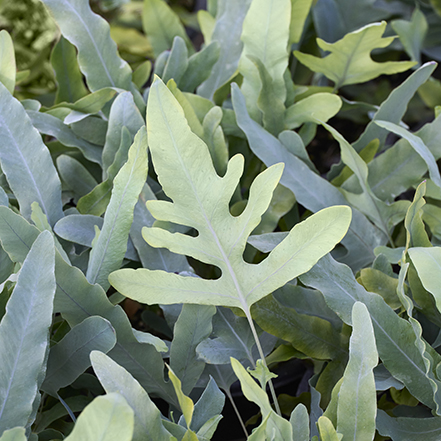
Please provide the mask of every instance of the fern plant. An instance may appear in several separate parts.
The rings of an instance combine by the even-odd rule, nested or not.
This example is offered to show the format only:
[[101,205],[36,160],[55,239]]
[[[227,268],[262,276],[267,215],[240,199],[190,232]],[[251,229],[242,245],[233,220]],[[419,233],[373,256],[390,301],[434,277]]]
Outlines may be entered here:
[[[7,17],[7,30],[0,31],[0,417],[0,441],[121,439],[131,441],[236,439],[304,441],[317,440],[438,440],[441,434],[440,309],[441,179],[437,163],[441,156],[440,83],[435,72],[439,51],[439,9],[434,2],[401,2],[282,0],[208,0],[206,10],[192,10],[192,2],[158,0],[97,2],[92,10],[87,0],[42,0],[40,5],[58,25],[61,37],[39,54],[56,82],[56,90],[32,88],[35,64],[27,81],[21,67],[21,43],[14,32],[23,24]],[[255,404],[261,412],[249,419],[239,397]],[[287,391],[277,381],[286,368],[295,390]],[[0,12],[14,10],[12,3],[0,2]]]

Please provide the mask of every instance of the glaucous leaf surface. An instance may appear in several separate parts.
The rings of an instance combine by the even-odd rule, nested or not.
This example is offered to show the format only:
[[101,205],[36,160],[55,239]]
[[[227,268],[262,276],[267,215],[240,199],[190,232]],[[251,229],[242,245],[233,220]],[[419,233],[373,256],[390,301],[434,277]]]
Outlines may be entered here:
[[404,61],[402,62],[389,62],[379,63],[372,60],[370,54],[373,49],[388,47],[392,42],[394,37],[382,38],[387,24],[384,20],[383,22],[370,24],[346,35],[340,40],[334,43],[328,43],[318,37],[317,44],[322,50],[330,53],[323,58],[319,58],[309,54],[305,54],[298,51],[293,52],[299,61],[315,72],[321,72],[335,83],[335,89],[338,89],[345,85],[354,84],[365,82],[384,74],[393,74],[405,71],[414,66],[415,62]]
[[67,333],[60,342],[51,347],[47,363],[47,372],[43,383],[41,389],[55,396],[58,390],[69,385],[90,366],[90,361],[89,357],[92,350],[98,350],[106,353],[112,349],[116,342],[116,338],[115,331],[111,325],[110,322],[98,316],[93,316],[86,319]]
[[243,48],[243,44],[240,39],[243,27],[243,22],[251,3],[251,0],[226,0],[219,3],[216,20],[212,35],[211,40],[219,43],[220,49],[220,54],[218,60],[214,65],[208,78],[198,87],[197,91],[198,95],[212,100],[214,95],[217,90],[231,79],[236,73]]
[[[239,88],[233,84],[232,89],[232,97],[233,105],[239,127],[245,132],[251,149],[268,167],[283,161],[285,167],[280,182],[294,193],[298,202],[308,209],[314,212],[330,206],[348,203],[344,197],[337,188],[314,172],[300,159],[288,151],[282,143],[252,119],[249,115],[245,104],[245,100]],[[377,246],[385,243],[386,236],[369,222],[358,210],[352,209],[352,221],[347,234],[342,240],[342,244],[347,248],[348,252],[344,259],[352,268],[357,269],[371,262],[374,257],[372,250]]]
[[[56,252],[55,272],[57,289],[54,302],[54,311],[61,313],[72,328],[90,316],[98,315],[108,320],[115,329],[117,336],[117,342],[109,355],[127,369],[142,385],[148,392],[163,397],[167,402],[177,404],[176,398],[171,385],[164,380],[164,365],[161,354],[152,345],[139,343],[134,334],[129,319],[120,306],[116,306],[111,303],[100,285],[91,285],[81,270],[70,265]],[[36,227],[29,224],[25,219],[8,208],[0,206],[0,239],[5,250],[14,262],[23,262],[27,255],[33,243],[39,235],[39,231]]]
[[110,29],[108,24],[103,18],[92,11],[88,3],[81,0],[42,0],[53,15],[64,37],[78,49],[78,60],[81,71],[84,75],[88,86],[92,92],[105,87],[116,87],[127,90],[130,88],[132,73],[131,69],[127,63],[119,57],[115,43],[110,37]]
[[123,397],[134,412],[134,432],[132,441],[167,441],[171,440],[171,436],[162,425],[160,413],[157,407],[151,400],[147,393],[137,381],[132,377],[130,373],[102,352],[94,351],[90,355],[90,357],[94,370],[107,393],[117,393]]
[[353,329],[349,345],[349,359],[338,395],[337,420],[337,431],[348,439],[363,441],[373,441],[375,434],[375,419],[377,410],[375,382],[373,370],[378,363],[378,355],[376,347],[374,331],[368,310],[362,302],[356,302],[353,307],[352,314]]
[[63,216],[61,200],[61,184],[48,150],[37,131],[33,126],[24,108],[10,93],[2,83],[0,83],[0,100],[2,104],[0,111],[0,163],[3,172],[6,176],[8,183],[19,203],[21,212],[26,218],[30,218],[31,210],[31,204],[36,201],[44,211],[52,225]]
[[171,233],[160,228],[145,229],[143,235],[152,246],[168,247],[171,251],[189,255],[204,262],[214,264],[222,270],[222,276],[216,280],[207,280],[145,269],[133,270],[126,269],[117,271],[110,276],[111,284],[122,293],[146,303],[157,303],[170,304],[184,302],[212,305],[235,306],[247,311],[250,305],[298,275],[306,271],[323,255],[330,251],[346,232],[350,221],[350,210],[346,207],[334,207],[313,216],[293,229],[285,240],[260,265],[251,265],[244,262],[242,256],[248,235],[258,224],[270,201],[272,192],[281,176],[282,166],[278,165],[271,167],[257,177],[251,188],[247,207],[240,216],[234,217],[229,213],[228,204],[243,171],[243,158],[238,154],[230,160],[226,174],[222,179],[215,171],[207,147],[189,128],[181,108],[163,83],[157,80],[151,88],[148,111],[149,140],[154,166],[165,193],[172,199],[174,203],[163,201],[150,201],[148,207],[155,218],[195,228],[198,232],[197,238],[178,233]]
[[29,427],[33,420],[33,408],[34,400],[39,400],[39,388],[44,377],[46,366],[49,337],[49,328],[52,322],[53,301],[55,292],[54,259],[54,244],[51,234],[45,231],[36,239],[24,262],[14,290],[6,306],[6,312],[0,323],[0,352],[2,356],[2,368],[0,372],[0,435],[6,430],[19,426]]
[[122,396],[117,393],[113,393],[96,397],[84,410],[80,415],[70,435],[66,437],[66,441],[78,441],[91,440],[112,441],[131,441],[133,436],[134,426],[134,413]]

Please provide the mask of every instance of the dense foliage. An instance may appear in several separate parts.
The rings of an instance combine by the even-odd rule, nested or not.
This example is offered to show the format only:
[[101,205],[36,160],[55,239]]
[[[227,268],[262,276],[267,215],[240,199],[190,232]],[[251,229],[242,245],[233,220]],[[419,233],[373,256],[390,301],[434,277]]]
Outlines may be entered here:
[[437,162],[441,157],[441,84],[437,78],[436,61],[441,59],[441,5],[435,0],[208,0],[205,10],[199,1],[127,0],[2,0],[0,4],[0,251],[0,441],[100,440],[137,441],[236,439],[302,441],[440,440],[441,430],[441,178]]

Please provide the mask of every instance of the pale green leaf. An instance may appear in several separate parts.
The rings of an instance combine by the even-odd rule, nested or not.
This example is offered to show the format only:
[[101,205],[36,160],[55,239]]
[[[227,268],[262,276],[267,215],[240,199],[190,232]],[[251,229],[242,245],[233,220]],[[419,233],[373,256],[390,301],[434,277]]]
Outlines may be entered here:
[[405,253],[411,247],[430,247],[432,246],[425,230],[424,224],[422,220],[423,208],[425,206],[426,202],[424,198],[426,190],[426,183],[424,180],[417,188],[412,202],[406,214],[405,220],[406,236],[406,246]]
[[199,440],[200,437],[207,439],[211,439],[213,436],[215,432],[220,421],[222,420],[223,416],[219,414],[213,417],[206,421],[206,422],[199,430],[196,434]]
[[0,161],[2,170],[6,177],[11,188],[19,203],[21,212],[26,218],[30,218],[32,202],[38,202],[48,218],[51,225],[63,216],[61,200],[61,186],[59,178],[51,158],[49,151],[42,141],[40,136],[33,126],[23,107],[0,82],[0,101],[2,105],[0,112]]
[[20,426],[28,427],[32,422],[34,400],[39,396],[39,389],[45,369],[49,332],[52,321],[53,302],[55,291],[54,262],[54,245],[52,235],[48,232],[43,232],[34,243],[22,266],[16,286],[6,306],[6,312],[0,324],[0,352],[2,356],[2,368],[0,372],[0,435],[4,430]]
[[193,415],[194,409],[194,404],[192,400],[187,396],[186,396],[182,390],[181,383],[180,379],[176,376],[170,367],[168,367],[169,374],[170,380],[174,387],[183,416],[184,416],[187,427],[191,427],[191,423]]
[[27,112],[33,125],[40,133],[52,136],[54,137],[64,145],[68,147],[78,148],[86,159],[97,164],[101,164],[101,157],[102,149],[97,145],[91,143],[81,138],[71,129],[59,119],[47,113],[43,113],[29,110]]
[[318,120],[325,122],[337,114],[341,107],[342,103],[341,99],[336,95],[328,93],[317,93],[305,98],[286,109],[285,118],[285,125],[287,129],[295,129],[307,122],[315,122]]
[[300,403],[295,408],[292,412],[290,416],[290,420],[289,420],[295,435],[294,441],[310,441],[309,418],[308,411],[304,405]]
[[133,441],[167,441],[171,439],[170,435],[163,426],[161,420],[161,414],[146,392],[127,370],[120,366],[109,357],[102,352],[94,351],[89,355],[95,372],[107,393],[117,392],[125,399],[134,412],[134,428]]
[[304,25],[310,10],[313,0],[291,0],[291,14],[290,27],[289,44],[291,45],[300,41],[303,31]]
[[366,441],[372,441],[375,435],[375,420],[377,408],[376,403],[376,393],[373,369],[378,363],[378,355],[376,347],[374,331],[368,310],[362,302],[355,302],[352,311],[352,319],[353,329],[350,341],[349,352],[349,360],[343,378],[338,397],[337,420],[337,431],[349,440]]
[[377,120],[376,124],[406,139],[410,144],[413,148],[421,157],[426,163],[429,173],[431,179],[437,186],[441,188],[441,178],[439,170],[434,157],[432,153],[429,149],[419,137],[396,124],[385,121],[381,121]]
[[14,49],[12,40],[10,34],[5,30],[0,30],[0,82],[5,86],[8,91],[12,94],[14,93],[16,78],[16,66]]
[[86,276],[92,284],[97,283],[102,285],[106,290],[109,286],[108,279],[109,274],[120,267],[127,249],[127,242],[133,217],[133,210],[147,177],[147,135],[145,129],[140,129],[129,152],[128,160],[115,177],[111,198],[104,217],[103,228],[95,244],[93,244]]
[[254,56],[248,56],[249,60],[254,64],[257,69],[259,79],[261,83],[260,92],[257,96],[256,104],[262,115],[262,120],[264,128],[275,135],[281,132],[285,128],[284,123],[285,104],[283,98],[276,93],[275,84],[264,64],[260,59]]
[[[346,199],[334,186],[314,172],[301,160],[289,152],[279,140],[266,131],[258,124],[250,118],[246,108],[244,98],[237,86],[233,84],[232,89],[233,105],[239,127],[244,131],[248,139],[251,149],[268,167],[279,162],[286,163],[280,183],[291,190],[295,195],[298,202],[308,209],[314,212],[329,206],[347,203]],[[349,252],[344,258],[355,270],[373,261],[373,248],[384,243],[386,236],[369,222],[366,217],[357,210],[353,210],[353,220],[347,234],[342,242]]]
[[209,45],[211,43],[211,39],[216,23],[216,18],[211,15],[209,11],[208,11],[202,9],[197,12],[197,18],[200,29],[203,36],[205,45]]
[[92,350],[102,351],[106,353],[112,349],[116,342],[115,330],[108,321],[98,316],[93,316],[86,319],[81,323],[76,326],[64,336],[62,340],[55,345],[51,347],[47,364],[47,373],[41,389],[55,396],[58,390],[69,385],[91,365],[89,357]]
[[[85,114],[94,114],[99,112],[104,106],[108,102],[116,95],[118,89],[109,87],[105,87],[87,95],[80,98],[73,103],[65,102],[61,102],[52,107],[51,109],[62,108],[70,109],[77,112]],[[68,123],[66,117],[65,119],[65,123]]]
[[156,57],[165,50],[171,49],[174,39],[177,35],[184,40],[189,51],[194,51],[191,43],[187,35],[183,25],[180,21],[178,16],[168,5],[166,1],[162,0],[144,0],[142,15],[142,23],[144,31],[148,38],[153,48]]
[[331,52],[323,58],[319,58],[312,55],[306,54],[297,51],[293,52],[299,61],[315,72],[323,73],[327,77],[335,83],[335,90],[345,85],[354,84],[368,81],[377,77],[383,74],[393,74],[405,71],[412,67],[417,63],[408,61],[400,62],[389,62],[379,63],[372,60],[370,54],[373,49],[382,48],[389,46],[395,37],[382,38],[387,24],[384,20],[382,23],[372,23],[346,35],[340,40],[334,43],[330,44],[319,38],[317,39],[317,43],[321,50]]
[[242,51],[243,45],[240,39],[242,32],[243,22],[252,0],[226,0],[219,4],[219,8],[214,29],[211,37],[211,41],[215,41],[219,43],[220,49],[220,54],[217,61],[212,68],[210,76],[198,87],[197,91],[198,95],[212,100],[215,93],[218,89],[229,81],[235,74],[237,70]]
[[65,438],[66,441],[82,441],[89,440],[112,441],[131,441],[134,430],[134,413],[122,396],[116,393],[112,393],[104,396],[99,396],[92,401],[83,411],[78,418],[76,423],[70,435]]
[[327,417],[323,416],[321,416],[318,420],[317,424],[319,429],[320,435],[322,441],[339,441],[341,440],[341,436],[337,433],[332,423]]
[[242,391],[245,397],[250,401],[254,402],[260,407],[262,414],[264,418],[273,411],[268,397],[266,393],[256,382],[253,378],[237,360],[233,358],[230,359],[233,370],[240,382]]
[[115,43],[110,37],[110,31],[109,24],[100,16],[92,12],[88,2],[80,0],[42,0],[54,17],[64,37],[78,49],[78,60],[80,68],[86,79],[89,89],[93,92],[105,87],[117,87],[126,90],[130,89],[132,73],[131,69],[127,63],[119,57]]
[[408,250],[409,255],[418,273],[418,275],[425,289],[431,293],[434,297],[438,310],[441,311],[441,247],[415,247]]
[[[109,300],[101,286],[89,284],[82,271],[68,264],[56,252],[56,263],[55,267],[57,288],[54,306],[54,311],[60,313],[67,321],[71,328],[91,316],[98,315],[110,321],[116,332],[117,336],[117,342],[109,355],[118,363],[130,371],[147,391],[161,397],[168,402],[177,405],[177,401],[171,384],[164,381],[164,364],[161,356],[152,345],[139,343],[135,337],[129,319],[120,306],[114,306]],[[25,219],[8,208],[0,206],[0,239],[4,248],[14,262],[23,262],[39,233],[38,229],[28,223]]]
[[261,215],[267,210],[273,190],[277,184],[282,171],[281,164],[275,165],[259,175],[251,186],[248,204],[241,216],[233,217],[229,214],[228,203],[239,181],[243,168],[243,158],[238,154],[230,160],[226,175],[221,179],[215,171],[206,145],[190,131],[181,108],[165,85],[157,79],[150,91],[148,113],[149,140],[154,166],[164,191],[174,202],[150,201],[148,207],[153,216],[162,221],[170,221],[195,228],[200,234],[195,238],[179,233],[171,233],[160,228],[144,229],[144,236],[152,246],[168,247],[171,251],[189,255],[204,262],[218,266],[223,274],[218,280],[207,280],[157,271],[124,269],[111,274],[111,283],[124,294],[143,302],[167,304],[186,302],[212,305],[235,306],[247,311],[250,305],[298,275],[306,271],[322,256],[331,250],[344,236],[350,222],[350,211],[348,207],[332,207],[313,216],[293,229],[285,240],[260,265],[251,265],[244,262],[242,256],[248,235],[258,225]]
[[395,309],[400,307],[401,303],[398,298],[396,292],[398,285],[398,279],[390,276],[375,268],[365,268],[360,271],[360,275],[357,281],[363,285],[367,291],[375,293],[380,295],[391,308]]
[[417,7],[413,13],[410,21],[402,20],[394,20],[391,22],[391,26],[398,35],[407,53],[410,57],[412,61],[421,62],[421,52],[428,30],[428,23],[423,12]]
[[55,73],[56,80],[58,85],[55,100],[55,104],[63,102],[67,102],[71,103],[75,102],[87,94],[88,92],[84,84],[82,75],[79,69],[75,47],[67,40],[62,35],[52,51],[50,60]]
[[14,428],[9,430],[6,430],[0,438],[0,441],[26,441],[27,439],[25,435],[25,428],[19,427]]
[[271,78],[275,96],[283,103],[286,97],[286,91],[284,77],[284,73],[288,65],[289,54],[287,48],[289,37],[289,31],[291,11],[291,0],[253,0],[244,21],[241,39],[244,45],[239,64],[239,71],[244,78],[241,89],[246,99],[248,109],[251,115],[258,118],[259,112],[257,106],[257,101],[262,84],[258,69],[251,59],[255,58],[260,61],[265,68]]
[[175,374],[181,380],[183,393],[190,394],[205,367],[205,362],[198,359],[198,355],[195,348],[212,333],[212,318],[216,311],[215,306],[208,306],[185,304],[174,327],[174,337],[170,349],[170,366]]
[[206,142],[210,152],[216,172],[221,176],[223,176],[227,170],[228,158],[229,155],[227,143],[221,126],[220,125],[223,117],[223,113],[220,107],[215,106],[208,111],[205,116],[202,123],[203,133],[202,139]]
[[133,73],[133,81],[136,86],[140,89],[143,87],[148,80],[150,76],[152,67],[152,64],[150,60],[146,60],[137,67]]

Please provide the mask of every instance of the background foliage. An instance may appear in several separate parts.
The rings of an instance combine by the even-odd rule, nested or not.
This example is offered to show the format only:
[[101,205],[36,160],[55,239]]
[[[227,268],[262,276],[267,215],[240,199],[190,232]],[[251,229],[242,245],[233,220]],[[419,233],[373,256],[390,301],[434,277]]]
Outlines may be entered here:
[[441,59],[441,7],[436,0],[216,0],[200,1],[128,0],[0,0],[0,174],[0,440],[241,440],[439,440],[441,433],[441,250],[441,178],[437,162],[441,156],[441,85],[436,62]]

